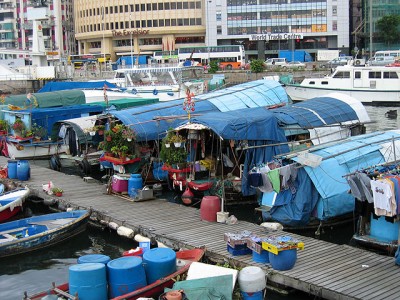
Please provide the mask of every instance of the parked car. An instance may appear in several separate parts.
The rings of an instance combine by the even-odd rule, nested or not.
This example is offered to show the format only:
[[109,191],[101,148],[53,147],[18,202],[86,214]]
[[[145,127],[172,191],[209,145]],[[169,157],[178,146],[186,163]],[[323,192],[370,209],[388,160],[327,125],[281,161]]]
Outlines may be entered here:
[[320,65],[321,68],[336,68],[337,66],[341,66],[346,65],[353,59],[351,56],[342,56],[329,61],[326,63]]
[[306,68],[306,64],[302,62],[298,61],[291,61],[293,62],[289,62],[284,65],[281,66],[281,68],[294,69],[304,69]]
[[267,59],[264,63],[265,66],[281,66],[287,64],[287,59],[285,58],[271,58]]
[[369,59],[367,63],[369,67],[370,66],[384,66],[386,65],[395,63],[395,57],[391,56],[379,56],[377,57],[373,57]]

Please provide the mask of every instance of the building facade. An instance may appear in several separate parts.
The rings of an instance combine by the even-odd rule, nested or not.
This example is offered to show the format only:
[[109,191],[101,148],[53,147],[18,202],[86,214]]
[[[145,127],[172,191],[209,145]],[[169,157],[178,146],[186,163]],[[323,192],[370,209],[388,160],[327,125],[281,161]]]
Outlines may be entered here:
[[43,38],[48,60],[59,60],[76,51],[73,24],[73,0],[4,0],[0,2],[0,59],[5,60],[20,58],[25,58],[28,64],[30,57],[29,53],[32,49],[33,43],[33,20],[28,16],[31,9],[42,8],[46,10],[45,18],[40,19]]
[[[106,0],[102,2],[86,0],[75,0],[74,5],[75,34],[78,44],[78,53],[110,53],[114,58],[126,54],[150,54],[157,50],[173,50],[182,46],[225,45],[244,44],[248,58],[277,56],[279,50],[303,49],[315,54],[320,49],[340,49],[348,55],[350,47],[349,40],[350,35],[349,22],[350,10],[348,1],[342,0],[192,0],[175,2],[163,0],[140,0],[136,1],[122,0],[118,1]],[[252,41],[251,35],[273,33],[275,39]],[[290,39],[284,38],[294,33],[300,34],[302,38]]]
[[[6,0],[0,2],[0,59],[24,55],[28,57],[32,46],[33,33],[32,21],[27,18],[28,10],[38,6],[46,6],[48,10],[48,18],[41,21],[46,51],[50,54],[49,59],[64,59],[70,54],[89,54],[110,53],[113,61],[121,56],[133,54],[151,54],[158,50],[170,51],[185,46],[244,45],[248,59],[278,56],[279,50],[305,50],[314,55],[321,49],[339,49],[344,54],[350,54],[354,47],[363,48],[370,29],[368,18],[369,12],[367,3],[373,3],[372,9],[373,21],[397,9],[395,5],[381,5],[377,0],[364,1],[363,8],[358,0],[191,0],[182,1],[160,0],[105,0],[101,1],[89,0]],[[259,39],[251,38],[260,35]]]

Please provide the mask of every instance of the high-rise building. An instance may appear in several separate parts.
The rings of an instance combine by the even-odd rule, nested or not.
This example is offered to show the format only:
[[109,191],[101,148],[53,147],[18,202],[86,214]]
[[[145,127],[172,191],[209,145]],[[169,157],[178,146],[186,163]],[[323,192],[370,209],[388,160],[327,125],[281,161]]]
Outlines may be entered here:
[[41,25],[46,52],[49,61],[54,60],[59,60],[76,51],[73,24],[73,0],[4,0],[0,2],[0,59],[6,60],[24,57],[28,63],[30,59],[29,53],[32,48],[33,40],[33,22],[28,17],[28,10],[35,8],[42,8],[47,10],[46,18],[41,20]]

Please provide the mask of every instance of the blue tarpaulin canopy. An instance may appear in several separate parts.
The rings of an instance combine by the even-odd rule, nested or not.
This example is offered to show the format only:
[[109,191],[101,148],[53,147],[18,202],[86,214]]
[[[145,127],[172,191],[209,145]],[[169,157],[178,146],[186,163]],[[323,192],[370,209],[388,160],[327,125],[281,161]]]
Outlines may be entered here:
[[[377,132],[353,137],[324,146],[320,145],[306,152],[322,158],[321,163],[315,167],[304,165],[300,175],[294,183],[296,193],[282,191],[276,195],[275,205],[271,208],[270,215],[273,220],[292,226],[307,225],[314,209],[316,218],[320,220],[326,220],[352,212],[355,207],[355,198],[347,192],[351,189],[344,175],[366,168],[387,162],[399,160],[394,154],[400,152],[400,131],[388,131],[386,132]],[[303,153],[291,159],[296,162],[304,163]],[[306,185],[307,193],[302,189]]]
[[37,93],[50,92],[65,90],[80,89],[80,90],[85,89],[103,89],[106,84],[107,89],[108,88],[118,88],[116,85],[111,83],[107,81],[85,82],[82,82],[75,81],[71,82],[49,82],[44,85]]
[[[192,117],[211,111],[220,112],[231,111],[239,109],[254,107],[265,107],[279,105],[284,105],[288,103],[288,97],[283,88],[278,82],[263,80],[259,80],[212,92],[194,97],[195,105],[195,111],[191,111]],[[112,112],[112,115],[118,119],[126,125],[130,125],[136,132],[138,141],[160,139],[168,129],[176,127],[188,118],[188,114],[183,108],[183,99],[164,102],[162,102],[142,107],[137,107],[121,111]],[[248,97],[249,94],[253,96]]]
[[256,108],[243,109],[226,112],[211,112],[191,118],[191,123],[195,123],[204,125],[224,139],[241,140],[268,140],[278,142],[286,142],[286,140],[283,129],[278,126],[277,120],[273,112],[264,107],[258,107]]
[[326,97],[318,97],[310,100],[294,104],[290,106],[275,109],[274,111],[281,124],[290,125],[298,124],[300,126],[304,128],[310,128],[322,126],[329,124],[337,124],[353,120],[359,120],[355,109],[351,106],[336,98]]

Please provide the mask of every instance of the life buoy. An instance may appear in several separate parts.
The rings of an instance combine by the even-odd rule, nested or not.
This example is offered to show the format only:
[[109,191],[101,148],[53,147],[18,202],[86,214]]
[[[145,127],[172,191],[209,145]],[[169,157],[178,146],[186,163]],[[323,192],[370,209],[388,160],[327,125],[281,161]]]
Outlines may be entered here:
[[356,62],[356,65],[360,65],[360,60],[356,60],[355,64]]
[[131,93],[135,95],[137,94],[137,90],[135,89],[136,88],[132,89]]
[[154,89],[153,91],[153,95],[157,95],[158,93],[157,89]]

